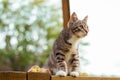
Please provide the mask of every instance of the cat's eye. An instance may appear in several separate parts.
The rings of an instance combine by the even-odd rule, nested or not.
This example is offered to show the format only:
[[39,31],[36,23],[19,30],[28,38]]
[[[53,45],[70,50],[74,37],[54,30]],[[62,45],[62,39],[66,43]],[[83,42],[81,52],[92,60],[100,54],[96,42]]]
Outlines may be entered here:
[[83,25],[80,25],[81,28],[83,28]]

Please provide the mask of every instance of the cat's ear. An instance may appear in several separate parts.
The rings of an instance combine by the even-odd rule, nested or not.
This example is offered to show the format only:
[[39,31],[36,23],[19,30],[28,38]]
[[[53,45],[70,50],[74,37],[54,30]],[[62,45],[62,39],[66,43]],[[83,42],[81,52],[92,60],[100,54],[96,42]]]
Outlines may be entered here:
[[78,20],[77,15],[74,11],[70,17],[69,22],[69,23],[73,23],[77,21]]
[[73,12],[72,15],[71,15],[67,25],[68,26],[64,28],[69,28],[70,25],[78,20],[77,16],[75,12]]
[[88,19],[88,14],[82,21],[86,23]]

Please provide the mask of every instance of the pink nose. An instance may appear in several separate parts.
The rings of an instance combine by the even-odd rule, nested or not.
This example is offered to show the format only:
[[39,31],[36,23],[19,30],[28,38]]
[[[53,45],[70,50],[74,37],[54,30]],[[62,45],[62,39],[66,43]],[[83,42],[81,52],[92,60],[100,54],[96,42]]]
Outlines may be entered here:
[[88,31],[90,30],[86,28],[84,29],[86,33],[90,32]]
[[87,32],[89,32],[89,29],[86,29]]

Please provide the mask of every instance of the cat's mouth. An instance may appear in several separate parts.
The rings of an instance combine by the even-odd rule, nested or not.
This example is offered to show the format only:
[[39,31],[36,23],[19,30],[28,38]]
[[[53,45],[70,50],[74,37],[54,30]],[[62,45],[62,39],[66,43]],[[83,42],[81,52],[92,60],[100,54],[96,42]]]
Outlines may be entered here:
[[77,38],[81,38],[81,36],[77,35],[76,36]]
[[79,34],[75,36],[78,38],[82,38],[86,36],[87,36],[87,35],[89,31],[85,29],[82,31],[82,30],[78,33]]

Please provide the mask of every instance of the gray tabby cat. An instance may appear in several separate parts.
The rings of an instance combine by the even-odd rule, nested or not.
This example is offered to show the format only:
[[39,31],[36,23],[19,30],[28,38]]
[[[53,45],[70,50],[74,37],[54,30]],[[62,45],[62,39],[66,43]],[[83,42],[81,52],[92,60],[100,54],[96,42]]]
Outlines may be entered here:
[[88,33],[89,29],[88,30],[87,22],[88,16],[86,16],[83,20],[79,20],[77,17],[76,13],[74,12],[71,16],[69,21],[67,27],[66,27],[62,30],[60,34],[56,40],[53,45],[52,51],[52,55],[51,53],[47,61],[47,62],[44,67],[50,69],[51,73],[54,75],[61,76],[65,76],[69,75],[74,77],[78,77],[79,75],[79,67],[80,63],[78,54],[77,50],[77,46],[76,46],[81,38],[85,37]]

